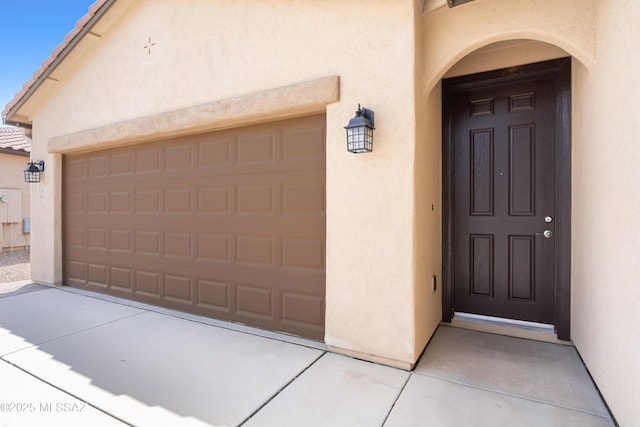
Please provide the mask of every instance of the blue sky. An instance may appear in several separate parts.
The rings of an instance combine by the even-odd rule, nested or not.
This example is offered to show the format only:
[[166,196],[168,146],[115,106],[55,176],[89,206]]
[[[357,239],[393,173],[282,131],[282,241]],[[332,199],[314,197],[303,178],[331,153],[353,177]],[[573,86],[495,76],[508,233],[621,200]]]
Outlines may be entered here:
[[51,51],[64,40],[65,35],[73,29],[77,20],[86,14],[94,0],[31,0],[27,1],[9,0],[0,0],[0,113],[21,89],[23,84],[31,78],[33,74],[50,55]]

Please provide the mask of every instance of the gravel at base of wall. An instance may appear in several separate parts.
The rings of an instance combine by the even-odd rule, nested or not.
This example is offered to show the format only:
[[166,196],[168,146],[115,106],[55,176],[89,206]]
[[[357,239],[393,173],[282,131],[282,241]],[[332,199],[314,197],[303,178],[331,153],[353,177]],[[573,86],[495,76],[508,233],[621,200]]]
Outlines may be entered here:
[[30,255],[29,250],[17,250],[12,252],[8,251],[0,253],[0,283],[6,283],[30,279]]

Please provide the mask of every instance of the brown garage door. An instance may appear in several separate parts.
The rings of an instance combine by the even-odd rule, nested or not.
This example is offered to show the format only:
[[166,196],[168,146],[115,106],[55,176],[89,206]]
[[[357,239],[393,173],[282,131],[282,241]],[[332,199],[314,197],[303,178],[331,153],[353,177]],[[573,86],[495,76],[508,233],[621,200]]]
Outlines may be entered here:
[[76,155],[65,156],[63,169],[64,273],[65,284],[223,319],[319,339],[323,339],[325,304],[325,115],[320,115]]

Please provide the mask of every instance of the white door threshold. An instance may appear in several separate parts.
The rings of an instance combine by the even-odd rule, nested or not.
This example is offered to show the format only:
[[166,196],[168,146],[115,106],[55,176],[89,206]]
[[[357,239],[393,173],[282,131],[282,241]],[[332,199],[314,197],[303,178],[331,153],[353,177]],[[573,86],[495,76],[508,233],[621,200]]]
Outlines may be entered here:
[[448,323],[443,322],[443,324],[460,328],[521,338],[567,345],[573,345],[571,342],[558,339],[553,325],[502,318],[467,313],[455,312],[452,321]]

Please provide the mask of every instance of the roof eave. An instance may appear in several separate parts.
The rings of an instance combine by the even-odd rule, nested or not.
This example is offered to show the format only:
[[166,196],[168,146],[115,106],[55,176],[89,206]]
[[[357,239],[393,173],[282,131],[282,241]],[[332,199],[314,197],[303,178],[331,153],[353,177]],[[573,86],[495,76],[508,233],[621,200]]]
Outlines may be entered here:
[[3,116],[2,120],[2,124],[10,126],[14,126],[19,127],[30,130],[32,129],[32,125],[30,123],[26,123],[19,121],[15,121],[7,120],[7,116]]
[[[49,63],[38,71],[30,83],[26,83],[27,88],[18,93],[14,99],[7,105],[3,113],[2,122],[5,124],[31,129],[31,122],[26,120],[17,118],[18,112],[22,107],[59,65],[73,50],[84,37],[104,15],[117,0],[99,0],[89,9],[89,13],[84,16],[91,15],[91,8],[96,7],[98,8],[89,19],[80,29],[76,29],[70,33],[71,37],[69,41],[63,44],[61,48],[54,49],[52,56],[42,64]],[[62,49],[56,54],[57,49]]]
[[14,155],[17,156],[26,157],[30,157],[30,152],[29,152],[22,150],[16,150],[4,148],[0,148],[0,154]]

